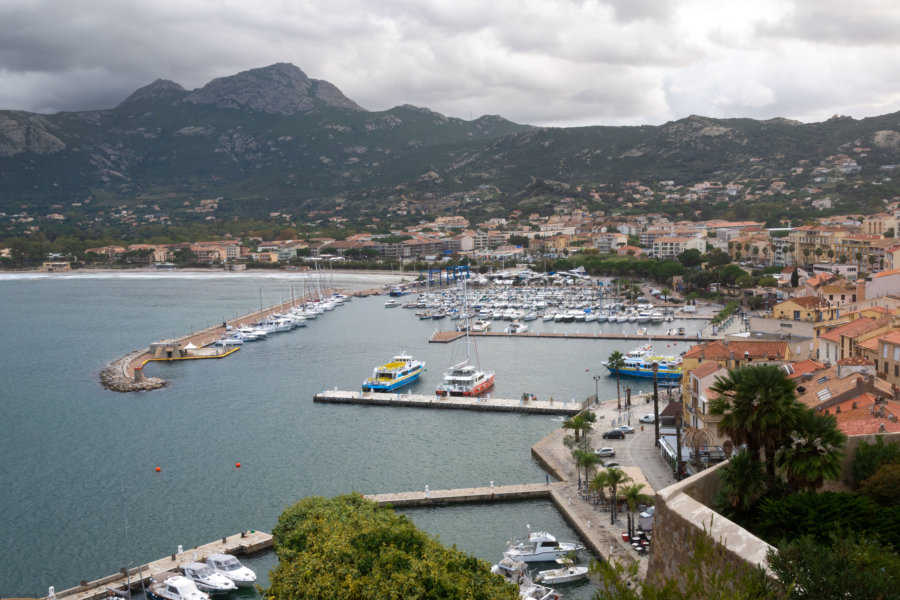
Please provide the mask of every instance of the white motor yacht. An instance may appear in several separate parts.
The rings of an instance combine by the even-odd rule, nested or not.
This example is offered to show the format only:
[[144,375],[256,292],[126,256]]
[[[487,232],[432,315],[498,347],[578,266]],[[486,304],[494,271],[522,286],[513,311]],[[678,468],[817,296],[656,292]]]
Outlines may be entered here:
[[559,558],[563,558],[570,552],[581,550],[585,547],[576,542],[560,542],[552,535],[546,532],[530,532],[527,541],[511,543],[507,551],[511,559],[528,562],[553,561]]
[[256,582],[256,574],[250,569],[241,564],[237,558],[231,555],[225,554],[213,554],[207,558],[207,565],[229,578],[238,587],[250,587]]
[[146,591],[146,596],[152,600],[209,600],[209,595],[199,590],[194,582],[184,576],[176,575],[161,581],[156,581],[152,579]]
[[198,562],[190,562],[180,566],[185,577],[191,580],[202,591],[212,594],[228,592],[237,588],[236,584],[230,579],[223,574],[216,571],[207,564]]

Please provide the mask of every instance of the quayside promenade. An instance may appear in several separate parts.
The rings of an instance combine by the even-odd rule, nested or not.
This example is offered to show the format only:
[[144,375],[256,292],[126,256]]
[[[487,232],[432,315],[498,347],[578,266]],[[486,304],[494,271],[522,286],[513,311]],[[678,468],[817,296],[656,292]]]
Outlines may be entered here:
[[138,590],[149,582],[150,578],[157,578],[164,573],[177,572],[179,565],[194,561],[204,562],[208,556],[218,553],[237,555],[249,555],[272,547],[273,541],[271,534],[250,529],[195,548],[183,549],[179,546],[179,551],[169,556],[130,569],[126,575],[124,567],[120,572],[90,582],[82,581],[80,585],[63,591],[55,591],[52,596],[48,595],[45,600],[89,600],[99,600],[108,596],[113,592],[124,593],[127,589]]

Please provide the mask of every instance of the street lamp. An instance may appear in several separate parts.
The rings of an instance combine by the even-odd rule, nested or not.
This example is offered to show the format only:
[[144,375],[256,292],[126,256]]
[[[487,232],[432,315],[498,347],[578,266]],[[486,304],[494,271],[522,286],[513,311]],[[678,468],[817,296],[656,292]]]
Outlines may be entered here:
[[599,404],[599,381],[601,377],[598,375],[593,376],[593,378],[595,382],[595,404]]
[[658,370],[659,366],[658,362],[654,361],[651,366],[653,373],[653,390],[654,412],[654,424],[655,436],[654,445],[659,448],[659,419],[658,396]]

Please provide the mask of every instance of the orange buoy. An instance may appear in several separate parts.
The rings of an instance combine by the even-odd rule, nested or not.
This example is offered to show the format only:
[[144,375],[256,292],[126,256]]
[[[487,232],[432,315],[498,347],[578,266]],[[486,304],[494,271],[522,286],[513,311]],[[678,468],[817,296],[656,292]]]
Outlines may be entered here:
[[156,467],[155,470],[156,472],[160,472],[161,471],[161,467]]
[[238,468],[242,467],[240,462],[236,462],[238,463],[235,463],[235,467]]

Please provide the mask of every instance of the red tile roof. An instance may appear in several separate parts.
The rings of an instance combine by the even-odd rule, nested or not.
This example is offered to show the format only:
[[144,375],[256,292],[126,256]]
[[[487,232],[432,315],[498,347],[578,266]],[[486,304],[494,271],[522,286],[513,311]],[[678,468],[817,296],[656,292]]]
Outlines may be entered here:
[[825,368],[824,364],[822,364],[810,359],[805,360],[790,364],[794,373],[788,376],[789,379],[796,379],[807,373],[813,373]]
[[[880,416],[881,405],[876,406],[874,394],[864,393],[859,396],[841,403],[840,405],[831,408],[824,412],[834,414],[839,429],[847,435],[855,435],[872,434],[881,431],[883,426],[885,432],[900,432],[900,423],[896,419],[900,414],[900,403],[893,400],[887,400],[884,404],[884,417]],[[891,415],[895,416],[895,420],[890,419]]]
[[721,360],[728,359],[733,352],[735,359],[744,359],[745,351],[750,358],[757,359],[770,357],[783,359],[786,354],[787,343],[783,341],[766,341],[748,340],[744,341],[732,340],[725,342],[718,340],[716,341],[694,346],[685,353],[684,358],[691,358]]
[[839,344],[842,336],[853,338],[883,326],[887,323],[880,320],[877,321],[867,317],[862,317],[835,328],[819,337]]
[[718,370],[723,369],[721,365],[714,361],[706,361],[690,371],[691,375],[701,379],[710,375]]

